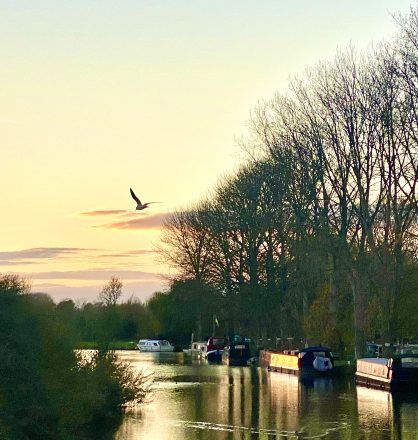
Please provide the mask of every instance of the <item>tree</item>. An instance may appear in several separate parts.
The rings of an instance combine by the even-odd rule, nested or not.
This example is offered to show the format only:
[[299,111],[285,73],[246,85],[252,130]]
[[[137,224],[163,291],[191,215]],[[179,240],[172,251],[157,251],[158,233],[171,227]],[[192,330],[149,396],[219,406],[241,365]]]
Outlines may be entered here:
[[101,292],[99,294],[99,301],[107,307],[116,305],[118,300],[122,294],[122,290],[123,284],[121,280],[118,277],[112,276],[107,284],[103,287]]
[[120,422],[124,406],[131,402],[144,402],[148,388],[148,379],[143,373],[133,370],[129,365],[119,361],[114,353],[101,351],[86,357],[74,350],[76,336],[70,325],[67,329],[63,312],[67,315],[74,308],[71,302],[62,303],[58,306],[45,294],[26,294],[27,281],[0,275],[0,373],[0,438],[5,440],[32,439],[54,440],[58,439],[73,440],[85,440],[95,438],[107,439],[112,437]]

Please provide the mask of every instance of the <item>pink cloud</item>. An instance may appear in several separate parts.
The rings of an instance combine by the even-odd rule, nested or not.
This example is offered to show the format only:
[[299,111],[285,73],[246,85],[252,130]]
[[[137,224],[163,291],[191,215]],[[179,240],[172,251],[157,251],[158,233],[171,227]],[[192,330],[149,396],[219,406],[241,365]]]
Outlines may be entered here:
[[83,216],[102,216],[119,215],[129,213],[129,211],[123,210],[118,210],[104,209],[102,210],[96,210],[79,213],[78,215]]
[[61,247],[38,247],[36,248],[32,248],[15,251],[10,251],[0,252],[0,260],[20,260],[29,258],[34,259],[44,259],[66,255],[72,255],[86,250],[91,251],[92,249],[77,248]]
[[154,214],[143,216],[137,213],[138,217],[131,220],[111,222],[94,226],[97,228],[109,229],[128,230],[156,229],[160,228],[164,219],[166,218],[167,214],[163,213]]
[[144,281],[149,280],[160,280],[159,275],[154,273],[134,270],[121,270],[117,268],[111,268],[109,269],[89,269],[81,270],[59,271],[32,272],[28,272],[23,275],[28,278],[34,280],[51,280],[62,279],[75,280],[73,279],[82,280],[107,280],[112,276],[116,276],[124,280],[140,280]]
[[142,255],[146,255],[153,254],[157,251],[153,250],[140,249],[140,250],[129,251],[116,253],[102,254],[97,255],[96,258],[101,258],[105,259],[110,258],[121,258],[132,257]]

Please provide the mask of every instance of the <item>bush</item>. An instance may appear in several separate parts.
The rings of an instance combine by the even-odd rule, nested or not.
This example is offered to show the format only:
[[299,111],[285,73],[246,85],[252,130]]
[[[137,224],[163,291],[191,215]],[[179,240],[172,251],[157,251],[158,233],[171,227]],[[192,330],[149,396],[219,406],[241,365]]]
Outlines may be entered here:
[[4,277],[0,276],[0,371],[0,440],[74,440],[111,438],[121,419],[123,408],[131,402],[138,403],[144,402],[148,391],[147,378],[141,373],[136,372],[127,364],[120,362],[112,352],[96,352],[86,360],[73,350],[76,338],[70,326],[61,320],[56,312],[56,306],[48,296],[23,294],[21,282],[3,282]]

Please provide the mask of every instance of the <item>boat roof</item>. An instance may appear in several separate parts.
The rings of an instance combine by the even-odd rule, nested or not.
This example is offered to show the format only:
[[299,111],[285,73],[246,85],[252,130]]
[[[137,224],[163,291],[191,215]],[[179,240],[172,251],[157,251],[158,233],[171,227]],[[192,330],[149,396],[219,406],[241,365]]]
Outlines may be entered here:
[[392,356],[393,359],[402,358],[417,358],[418,360],[418,353],[404,353],[400,354],[396,354]]
[[326,351],[330,352],[331,350],[332,349],[322,346],[313,346],[309,347],[306,347],[298,351],[302,352],[319,351]]
[[418,354],[398,354],[400,355],[395,355],[389,358],[378,358],[375,357],[371,358],[364,358],[358,359],[359,361],[380,364],[386,364],[388,360],[389,359],[394,359],[413,358],[417,358],[418,360]]
[[164,341],[169,342],[168,340],[162,339],[140,339],[139,342],[160,342]]
[[374,357],[376,358],[362,358],[357,360],[359,361],[371,363],[386,365],[388,359],[386,358],[380,358]]

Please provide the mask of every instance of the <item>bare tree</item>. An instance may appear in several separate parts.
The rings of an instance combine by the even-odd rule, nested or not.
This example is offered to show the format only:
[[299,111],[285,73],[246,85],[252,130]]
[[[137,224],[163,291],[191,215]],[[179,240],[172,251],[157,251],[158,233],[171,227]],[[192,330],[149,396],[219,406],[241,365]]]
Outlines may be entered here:
[[174,212],[164,221],[160,240],[160,244],[156,248],[161,260],[176,270],[176,279],[204,281],[207,278],[211,256],[211,242],[212,238],[210,230],[204,220],[205,213],[208,209],[208,202],[203,202],[188,208]]
[[112,276],[107,284],[104,286],[99,294],[99,301],[107,307],[116,305],[118,300],[122,294],[122,290],[123,284],[121,280],[118,277]]

